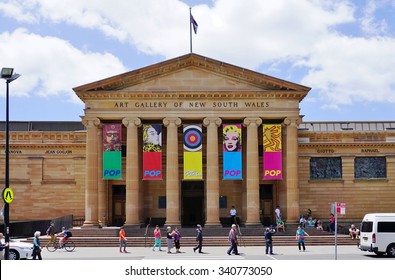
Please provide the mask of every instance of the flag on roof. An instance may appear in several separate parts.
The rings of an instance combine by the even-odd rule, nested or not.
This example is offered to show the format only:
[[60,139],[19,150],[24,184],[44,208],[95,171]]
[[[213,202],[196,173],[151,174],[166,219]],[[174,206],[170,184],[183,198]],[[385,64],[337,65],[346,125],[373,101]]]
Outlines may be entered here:
[[192,13],[190,16],[190,20],[193,27],[194,33],[197,34],[198,25],[193,16],[192,17]]

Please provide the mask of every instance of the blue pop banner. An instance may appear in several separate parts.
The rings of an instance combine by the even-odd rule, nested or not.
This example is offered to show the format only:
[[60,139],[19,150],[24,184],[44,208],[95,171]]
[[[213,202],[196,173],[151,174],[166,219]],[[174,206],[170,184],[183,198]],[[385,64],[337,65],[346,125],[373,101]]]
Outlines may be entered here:
[[242,133],[241,128],[241,124],[224,124],[223,127],[223,178],[226,179],[238,180],[242,179],[242,152],[241,139]]

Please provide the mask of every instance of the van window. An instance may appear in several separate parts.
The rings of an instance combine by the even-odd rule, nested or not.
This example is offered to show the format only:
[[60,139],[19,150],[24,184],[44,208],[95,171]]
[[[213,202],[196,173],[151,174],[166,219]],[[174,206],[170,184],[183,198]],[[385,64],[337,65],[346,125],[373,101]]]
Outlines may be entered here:
[[369,222],[371,221],[367,222],[362,222],[361,228],[361,232],[372,232],[373,226],[373,222]]
[[395,222],[378,222],[378,232],[390,232],[395,233]]

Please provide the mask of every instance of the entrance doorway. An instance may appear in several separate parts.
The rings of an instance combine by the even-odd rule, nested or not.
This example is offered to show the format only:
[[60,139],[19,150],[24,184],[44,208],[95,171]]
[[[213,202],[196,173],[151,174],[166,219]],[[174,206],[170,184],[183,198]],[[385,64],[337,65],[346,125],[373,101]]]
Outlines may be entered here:
[[183,181],[181,187],[181,202],[182,200],[181,222],[182,226],[195,226],[199,224],[203,225],[204,221],[204,181]]
[[261,221],[263,225],[268,226],[272,224],[273,222],[273,184],[261,184],[260,187],[260,207]]
[[112,186],[112,206],[113,204],[112,211],[112,225],[117,226],[121,226],[125,223],[126,217],[126,186],[124,185],[116,185]]

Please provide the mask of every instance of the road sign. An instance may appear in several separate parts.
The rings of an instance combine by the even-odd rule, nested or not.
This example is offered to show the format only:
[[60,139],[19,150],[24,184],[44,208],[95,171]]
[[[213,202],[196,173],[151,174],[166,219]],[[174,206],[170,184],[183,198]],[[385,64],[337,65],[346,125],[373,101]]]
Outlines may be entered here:
[[338,214],[345,215],[346,213],[346,204],[344,203],[336,203],[336,213]]
[[4,188],[2,194],[4,202],[9,204],[13,201],[14,197],[14,196],[13,192],[11,188]]

